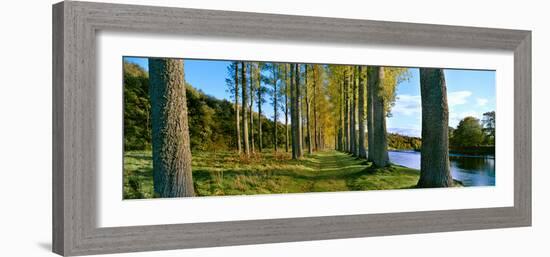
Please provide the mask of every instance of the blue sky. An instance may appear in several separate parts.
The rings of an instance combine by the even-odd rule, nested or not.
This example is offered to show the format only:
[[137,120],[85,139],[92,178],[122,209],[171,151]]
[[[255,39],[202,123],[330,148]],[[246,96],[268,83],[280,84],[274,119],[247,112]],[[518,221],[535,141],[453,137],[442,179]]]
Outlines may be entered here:
[[[455,127],[461,119],[467,116],[472,116],[481,119],[484,112],[495,110],[495,71],[459,70],[445,69],[449,109],[449,125]],[[411,75],[410,79],[399,84],[396,91],[397,99],[392,110],[392,117],[387,119],[388,131],[413,136],[420,136],[421,126],[420,85],[419,72],[418,68],[409,68]],[[193,60],[185,59],[185,80],[194,87],[201,90],[207,94],[217,98],[230,100],[230,95],[226,90],[225,79],[227,75],[227,66],[231,63],[227,61]],[[147,70],[147,58],[125,58],[126,61],[135,63]],[[267,117],[273,119],[273,108],[269,101],[263,105],[262,109]],[[285,117],[279,117],[282,122]]]

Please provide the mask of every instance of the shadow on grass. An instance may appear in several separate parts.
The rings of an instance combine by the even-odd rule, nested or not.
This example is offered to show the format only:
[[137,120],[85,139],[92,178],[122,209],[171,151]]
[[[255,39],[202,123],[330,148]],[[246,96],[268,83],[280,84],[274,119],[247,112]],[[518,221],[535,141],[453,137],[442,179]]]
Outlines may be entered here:
[[[318,152],[305,156],[299,160],[291,160],[290,153],[266,151],[260,155],[256,154],[248,157],[231,152],[209,153],[193,153],[193,177],[195,189],[198,195],[228,195],[319,192],[369,190],[414,188],[418,178],[418,171],[398,166],[392,166],[384,168],[375,168],[365,160],[357,158],[348,154],[334,151]],[[132,198],[152,198],[152,162],[150,152],[125,154],[125,179],[125,199]]]

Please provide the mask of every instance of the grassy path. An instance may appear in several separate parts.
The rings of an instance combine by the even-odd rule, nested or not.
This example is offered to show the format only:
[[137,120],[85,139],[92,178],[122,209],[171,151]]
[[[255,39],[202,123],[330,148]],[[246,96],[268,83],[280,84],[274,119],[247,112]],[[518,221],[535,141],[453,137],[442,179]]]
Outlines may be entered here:
[[[265,151],[261,154],[254,155],[249,158],[240,157],[231,152],[205,153],[193,153],[193,177],[196,191],[199,196],[226,195],[240,195],[286,193],[321,192],[412,188],[418,180],[419,171],[399,166],[392,166],[382,169],[374,169],[365,161],[337,151],[325,151],[307,155],[300,160],[291,160],[290,153],[275,153],[271,151]],[[125,154],[124,198],[153,198],[151,152],[130,152]]]

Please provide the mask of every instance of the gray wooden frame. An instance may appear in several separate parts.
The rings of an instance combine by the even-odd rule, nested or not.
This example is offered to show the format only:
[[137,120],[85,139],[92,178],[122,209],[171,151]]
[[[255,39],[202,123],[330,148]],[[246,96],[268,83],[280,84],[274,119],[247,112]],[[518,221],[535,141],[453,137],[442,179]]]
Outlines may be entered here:
[[[53,251],[62,255],[77,255],[252,244],[374,236],[527,226],[531,226],[531,32],[527,31],[373,21],[188,9],[67,1],[53,5]],[[181,34],[187,35],[309,42],[336,42],[361,45],[370,44],[514,51],[514,207],[509,207],[397,213],[260,220],[104,228],[96,226],[96,117],[96,52],[95,34],[101,30]]]

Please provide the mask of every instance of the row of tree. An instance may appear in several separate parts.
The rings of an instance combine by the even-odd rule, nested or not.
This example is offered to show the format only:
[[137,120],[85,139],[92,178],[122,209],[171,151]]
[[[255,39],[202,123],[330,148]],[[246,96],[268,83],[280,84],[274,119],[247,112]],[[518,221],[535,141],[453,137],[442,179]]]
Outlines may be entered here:
[[[337,149],[372,161],[375,167],[389,166],[386,117],[391,114],[391,108],[395,95],[395,88],[399,81],[405,78],[406,69],[378,67],[296,64],[234,62],[230,68],[229,86],[233,85],[237,151],[249,155],[254,145],[253,133],[249,133],[249,128],[254,131],[253,100],[257,94],[259,125],[262,119],[261,110],[264,92],[270,95],[274,110],[274,123],[278,121],[278,110],[282,104],[286,114],[290,113],[290,134],[285,132],[285,145],[291,144],[292,158],[297,159],[303,157],[305,144],[308,152],[323,146],[326,138],[334,137]],[[183,60],[149,58],[149,89],[151,111],[154,187],[159,197],[177,197],[194,195],[191,171],[191,153],[187,104],[183,64]],[[449,169],[449,118],[445,78],[443,69],[420,68],[420,78],[422,122],[421,172],[418,187],[447,187],[453,184]],[[277,152],[277,130],[275,126],[273,146]],[[285,117],[285,129],[288,129],[288,121]],[[258,126],[260,141],[262,129]],[[285,100],[281,104],[280,95]],[[258,152],[263,147],[260,142]],[[324,80],[322,73],[327,73]]]
[[373,66],[352,66],[328,65],[329,81],[332,103],[334,107],[333,117],[338,121],[334,123],[335,131],[334,139],[336,149],[349,153],[360,158],[365,158],[376,166],[385,168],[389,163],[387,149],[388,143],[385,118],[391,115],[391,108],[395,102],[395,88],[402,81],[409,78],[408,70],[404,68],[389,68]]
[[261,152],[264,145],[262,141],[264,133],[261,121],[264,117],[262,110],[263,105],[267,101],[271,102],[273,116],[271,117],[274,123],[284,120],[283,128],[284,142],[279,141],[278,126],[275,126],[270,137],[272,142],[271,147],[275,152],[279,151],[279,147],[283,144],[286,152],[292,151],[293,159],[302,158],[305,148],[309,153],[326,147],[327,130],[331,128],[328,115],[330,112],[325,81],[325,66],[317,65],[259,62],[232,62],[228,67],[226,83],[234,101],[234,117],[236,145],[237,152],[248,156],[252,153]]

